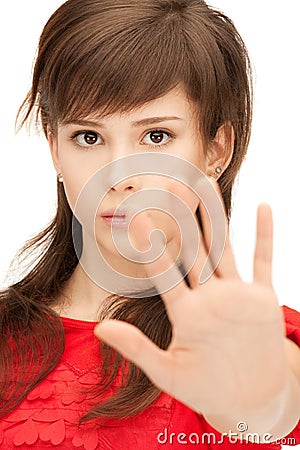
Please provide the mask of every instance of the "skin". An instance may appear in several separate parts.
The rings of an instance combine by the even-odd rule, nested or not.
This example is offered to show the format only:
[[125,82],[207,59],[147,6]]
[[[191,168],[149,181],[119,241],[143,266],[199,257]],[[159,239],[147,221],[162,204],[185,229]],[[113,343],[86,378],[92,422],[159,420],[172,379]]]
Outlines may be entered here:
[[[273,237],[272,214],[268,205],[259,205],[257,220],[257,239],[253,264],[253,281],[247,284],[239,276],[228,235],[220,264],[207,282],[200,285],[198,281],[207,253],[205,249],[210,243],[210,224],[206,209],[199,203],[204,226],[203,234],[199,231],[203,244],[198,254],[197,260],[189,274],[191,289],[183,281],[162,295],[173,330],[172,340],[166,352],[160,349],[139,330],[128,323],[110,320],[104,321],[95,327],[95,336],[111,345],[126,358],[138,365],[155,385],[205,417],[212,426],[221,432],[236,430],[237,422],[246,421],[249,433],[271,433],[271,441],[287,435],[297,424],[300,414],[300,353],[299,348],[285,337],[283,318],[272,284],[272,255]],[[149,130],[161,129],[171,131],[177,137],[163,149],[170,154],[178,155],[192,163],[211,176],[219,164],[224,170],[230,162],[229,148],[233,149],[233,142],[226,142],[221,127],[209,149],[205,149],[194,123],[194,110],[182,90],[177,89],[159,99],[153,101],[126,115],[114,115],[100,120],[106,127],[99,125],[91,129],[101,134],[103,141],[92,150],[84,152],[78,149],[70,139],[72,132],[82,129],[76,125],[59,126],[57,136],[49,135],[50,148],[56,171],[63,173],[65,189],[72,210],[81,189],[94,171],[118,157],[138,152],[153,151],[152,147],[144,147],[144,137]],[[138,214],[132,222],[129,232],[135,247],[142,251],[149,248],[148,237],[153,229],[161,227],[167,235],[166,251],[154,262],[141,265],[128,263],[116,253],[107,231],[101,222],[96,222],[96,236],[98,244],[116,269],[122,267],[126,274],[156,276],[172,266],[173,272],[178,270],[173,263],[178,247],[178,235],[170,218],[162,213],[149,212]],[[108,294],[90,281],[79,265],[70,280],[66,294],[70,300],[64,312],[67,317],[94,320],[100,301]],[[163,188],[177,193],[195,213],[199,200],[188,190],[184,190],[169,180],[158,180],[148,176],[142,180],[132,179],[111,188],[103,206],[104,210],[121,201],[133,189],[142,189],[157,183]],[[171,121],[149,126],[133,127],[132,121],[159,116],[179,116],[183,121]],[[222,198],[217,182],[212,178],[217,194]]]
[[[87,118],[88,124],[59,124],[56,137],[52,134],[49,127],[48,139],[55,170],[63,175],[64,187],[69,204],[73,212],[79,195],[86,182],[98,169],[119,158],[136,153],[161,152],[180,157],[193,164],[207,174],[213,173],[216,166],[221,166],[224,171],[230,161],[233,141],[227,145],[222,126],[208,150],[205,148],[196,127],[194,106],[188,101],[183,90],[179,87],[166,95],[147,104],[127,114],[116,114],[103,118],[91,117]],[[79,264],[69,282],[63,297],[59,302],[62,306],[56,310],[63,316],[95,321],[102,302],[110,293],[93,283]],[[195,215],[198,204],[198,197],[181,183],[165,177],[145,174],[141,177],[132,177],[112,187],[99,206],[98,213],[117,206],[127,197],[134,192],[153,187],[176,193]],[[130,277],[148,277],[144,266],[124,259],[115,248],[110,228],[97,216],[95,227],[96,240],[100,251],[111,266],[117,271]],[[180,231],[172,218],[166,213],[156,210],[149,210],[149,216],[156,227],[164,232],[167,240],[166,246],[174,261],[179,252],[180,240]],[[87,146],[84,134],[72,140],[73,134],[81,131],[94,133],[97,139],[95,145]],[[148,118],[159,117],[178,117],[178,120],[153,121],[145,125],[134,126],[133,123]],[[152,136],[151,131],[162,130],[160,147]],[[84,254],[80,261],[85,263],[90,256]],[[135,225],[135,218],[129,229]],[[169,137],[168,133],[175,137]]]

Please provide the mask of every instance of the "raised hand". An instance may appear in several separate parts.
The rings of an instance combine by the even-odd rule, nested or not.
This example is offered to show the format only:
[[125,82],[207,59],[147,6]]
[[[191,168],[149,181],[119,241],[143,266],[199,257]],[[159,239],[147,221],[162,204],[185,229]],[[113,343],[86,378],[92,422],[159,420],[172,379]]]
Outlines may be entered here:
[[[221,414],[245,409],[254,410],[267,402],[281,390],[286,378],[286,360],[284,346],[284,329],[282,315],[272,285],[272,215],[269,205],[260,205],[258,209],[257,222],[257,238],[254,259],[254,274],[252,283],[245,283],[238,274],[228,235],[225,244],[222,258],[210,279],[203,284],[199,284],[199,277],[207,256],[206,249],[210,243],[210,222],[205,208],[200,204],[200,208],[204,232],[202,236],[200,231],[202,245],[195,263],[188,275],[191,287],[189,288],[183,280],[167,292],[161,294],[172,326],[172,340],[167,350],[160,349],[138,329],[132,325],[124,322],[112,320],[104,321],[96,327],[95,334],[141,368],[155,385],[199,413],[210,415]],[[140,214],[135,218],[132,230],[132,238],[138,249],[143,250],[149,246],[148,237],[153,229],[151,221],[146,214]],[[163,273],[174,264],[166,250],[161,257],[152,263],[145,264],[147,274],[151,277]],[[179,276],[179,269],[173,265],[174,276]],[[221,195],[216,184],[216,188],[221,200]]]

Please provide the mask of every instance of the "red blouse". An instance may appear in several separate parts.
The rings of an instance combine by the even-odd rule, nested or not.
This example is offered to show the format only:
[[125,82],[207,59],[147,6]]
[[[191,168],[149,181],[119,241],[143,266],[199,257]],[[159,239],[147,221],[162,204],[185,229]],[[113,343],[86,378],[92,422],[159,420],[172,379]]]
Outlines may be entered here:
[[[96,421],[90,421],[78,427],[78,419],[91,408],[85,390],[96,382],[96,368],[99,364],[99,342],[93,333],[95,323],[62,318],[66,336],[65,352],[58,366],[27,397],[13,412],[0,421],[0,447],[5,450],[18,449],[24,450],[57,448],[58,449],[113,450],[173,450],[201,448],[215,450],[220,448],[231,449],[258,447],[258,445],[239,440],[243,435],[243,424],[238,425],[240,430],[232,430],[232,437],[225,437],[208,425],[204,418],[163,392],[154,403],[134,417],[123,419],[110,419],[103,425],[99,426]],[[300,345],[300,313],[287,307],[283,307],[288,337]],[[281,449],[281,444],[288,445],[300,444],[300,421],[297,428],[279,443],[260,444],[260,448]]]

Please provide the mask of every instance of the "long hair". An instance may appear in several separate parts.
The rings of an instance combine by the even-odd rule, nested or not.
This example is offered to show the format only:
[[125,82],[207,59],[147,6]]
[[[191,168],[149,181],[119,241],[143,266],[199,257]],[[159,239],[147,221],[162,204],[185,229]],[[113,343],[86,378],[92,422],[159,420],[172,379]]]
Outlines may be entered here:
[[[252,112],[252,88],[250,63],[244,43],[231,20],[222,13],[210,7],[202,0],[68,0],[52,15],[41,33],[31,88],[19,111],[18,120],[20,127],[31,119],[46,132],[48,124],[55,137],[58,125],[84,118],[100,111],[102,115],[128,111],[160,97],[179,85],[183,86],[187,96],[196,105],[198,129],[207,150],[219,127],[224,124],[228,137],[233,126],[235,138],[234,151],[230,164],[219,180],[227,214],[230,219],[233,183],[246,153],[250,135]],[[57,212],[51,223],[33,239],[28,240],[16,256],[25,258],[34,251],[40,252],[35,265],[23,278],[0,293],[0,370],[2,382],[1,414],[5,415],[15,408],[30,391],[56,367],[64,350],[64,332],[60,319],[52,310],[79,261],[75,252],[72,237],[72,215],[62,183],[57,183]],[[99,396],[99,404],[81,420],[99,417],[122,417],[134,415],[152,403],[160,393],[142,371],[105,344],[100,343],[101,363],[99,374],[99,383],[94,390]],[[143,300],[110,295],[106,300],[99,318],[108,317],[132,322],[161,348],[167,349],[172,336],[172,330],[160,295],[148,295]],[[114,381],[119,367],[123,367],[123,385],[113,396],[104,400],[105,392]],[[10,376],[17,366],[16,376]],[[199,225],[202,220],[197,209]],[[29,374],[25,367],[33,367]]]

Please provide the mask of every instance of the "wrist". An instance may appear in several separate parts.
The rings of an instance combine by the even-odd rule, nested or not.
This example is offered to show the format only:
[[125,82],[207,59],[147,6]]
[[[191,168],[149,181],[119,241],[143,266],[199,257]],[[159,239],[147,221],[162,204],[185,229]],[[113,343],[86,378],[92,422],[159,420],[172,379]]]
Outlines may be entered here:
[[223,414],[206,415],[202,413],[206,420],[211,426],[221,433],[227,434],[232,432],[235,433],[239,431],[237,425],[242,422],[246,427],[246,432],[243,436],[249,435],[249,441],[251,441],[251,435],[258,436],[270,435],[270,442],[274,441],[283,437],[290,433],[296,426],[300,418],[300,385],[295,375],[289,368],[286,379],[282,389],[263,404],[252,405],[251,408],[240,405]]

